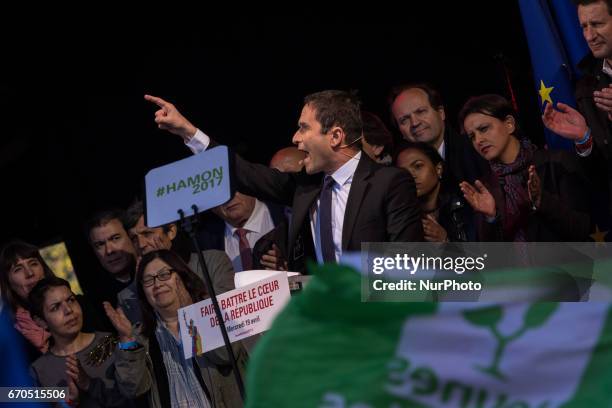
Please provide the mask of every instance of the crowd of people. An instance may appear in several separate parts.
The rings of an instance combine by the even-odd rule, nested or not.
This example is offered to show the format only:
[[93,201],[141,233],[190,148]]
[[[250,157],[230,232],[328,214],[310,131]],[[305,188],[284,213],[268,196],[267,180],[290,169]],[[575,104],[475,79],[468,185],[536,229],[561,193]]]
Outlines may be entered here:
[[[361,242],[530,242],[587,241],[594,226],[590,216],[594,192],[612,192],[612,124],[612,1],[580,0],[577,5],[580,22],[592,53],[584,62],[585,74],[577,85],[578,109],[562,104],[545,106],[543,124],[562,137],[575,141],[576,151],[552,151],[534,144],[532,135],[524,134],[511,103],[500,94],[469,97],[458,114],[458,129],[453,128],[439,91],[426,83],[407,83],[390,90],[391,129],[374,113],[362,111],[356,94],[329,89],[306,96],[292,144],[278,151],[267,166],[246,161],[229,149],[236,192],[230,201],[202,215],[198,242],[217,295],[234,289],[234,273],[256,269],[290,270],[307,274],[306,261],[338,262],[344,252],[361,250]],[[252,343],[233,342],[235,366],[224,349],[218,349],[184,360],[179,331],[178,309],[209,297],[198,256],[180,225],[146,226],[143,202],[137,201],[124,210],[111,209],[94,214],[86,227],[88,244],[113,283],[102,293],[75,295],[66,281],[55,276],[35,246],[17,239],[6,244],[0,253],[0,282],[3,318],[8,318],[26,346],[32,379],[39,385],[69,388],[64,406],[234,407],[243,404],[233,370],[237,366],[243,379]],[[159,97],[146,95],[144,99],[156,105],[155,120],[159,128],[181,137],[194,154],[219,144],[180,113],[176,106]]]

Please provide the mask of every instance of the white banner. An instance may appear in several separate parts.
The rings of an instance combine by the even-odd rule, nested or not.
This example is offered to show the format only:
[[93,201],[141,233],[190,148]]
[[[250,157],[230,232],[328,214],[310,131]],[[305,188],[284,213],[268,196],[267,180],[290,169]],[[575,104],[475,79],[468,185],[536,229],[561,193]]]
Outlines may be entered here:
[[[230,342],[234,342],[262,332],[268,329],[276,316],[283,308],[289,300],[290,296],[288,281],[286,273],[280,272],[270,277],[217,296]],[[178,310],[181,338],[186,359],[223,346],[223,340],[211,299],[208,299]]]

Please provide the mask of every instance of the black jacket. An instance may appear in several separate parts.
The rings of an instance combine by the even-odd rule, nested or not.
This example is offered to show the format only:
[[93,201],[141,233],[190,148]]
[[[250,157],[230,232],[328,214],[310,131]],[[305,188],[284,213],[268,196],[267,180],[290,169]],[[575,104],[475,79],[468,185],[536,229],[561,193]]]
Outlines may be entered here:
[[612,83],[610,77],[602,72],[603,61],[590,55],[578,64],[583,73],[583,77],[576,84],[576,98],[578,109],[584,116],[588,125],[591,129],[591,133],[593,140],[592,154],[584,158],[579,159],[598,197],[603,197],[607,202],[605,207],[612,215],[612,200],[610,196],[612,192],[612,122],[608,119],[607,114],[597,108],[593,99],[593,92],[608,86]]
[[[416,196],[416,190],[413,178],[407,171],[377,164],[363,152],[353,178],[344,216],[342,243],[342,251],[361,251],[361,242],[411,242],[424,240],[419,207]],[[243,193],[265,200],[292,207],[292,215],[288,238],[288,258],[290,270],[304,270],[304,263],[307,258],[314,259],[315,255],[312,231],[310,227],[310,210],[321,191],[323,174],[309,175],[303,170],[297,173],[283,173],[265,166],[248,162],[230,151],[230,160],[236,188]]]
[[472,209],[462,196],[460,196],[454,189],[447,191],[441,191],[439,201],[439,210],[438,223],[446,230],[449,242],[473,242],[478,241],[474,221],[474,215]]
[[[542,195],[540,208],[530,212],[527,224],[527,242],[575,242],[586,241],[591,230],[589,210],[588,188],[589,183],[577,161],[575,156],[566,151],[555,151],[539,150],[534,153],[533,161],[542,184]],[[495,198],[498,216],[498,221],[491,223],[487,222],[482,215],[478,215],[479,235],[482,241],[511,241],[513,237],[504,237],[502,228],[505,211],[505,201],[503,191],[497,179],[491,175],[484,183]]]
[[[253,247],[253,269],[266,269],[261,263],[261,257],[273,248],[273,244],[277,246],[280,252],[281,261],[286,261],[288,258],[288,235],[289,223],[285,218],[279,223],[277,224],[275,228],[260,238]],[[300,272],[304,273],[305,271],[301,270],[295,272]]]

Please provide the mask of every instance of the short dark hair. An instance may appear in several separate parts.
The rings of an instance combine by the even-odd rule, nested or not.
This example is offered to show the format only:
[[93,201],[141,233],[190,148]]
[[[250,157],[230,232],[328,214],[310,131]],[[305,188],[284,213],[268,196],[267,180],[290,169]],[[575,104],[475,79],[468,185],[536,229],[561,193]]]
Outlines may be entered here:
[[139,200],[135,200],[126,210],[123,219],[123,224],[125,229],[127,230],[134,227],[137,224],[140,217],[144,215],[144,207],[143,202]]
[[381,154],[383,155],[392,153],[394,143],[392,134],[385,125],[383,121],[376,115],[370,112],[362,111],[361,114],[363,122],[363,135],[365,140],[371,145],[384,146],[383,152]]
[[471,114],[478,113],[493,117],[503,121],[509,116],[513,117],[515,121],[515,130],[512,135],[519,139],[522,137],[519,125],[517,114],[509,101],[502,96],[495,94],[486,94],[483,95],[471,97],[465,102],[458,115],[459,128],[461,129],[461,133],[465,134],[464,122],[467,116]]
[[[139,219],[144,215],[144,203],[140,200],[135,200],[126,210],[124,214],[122,219],[124,228],[126,231],[133,227],[137,224]],[[166,224],[162,226],[164,232],[168,232],[171,224]]]
[[429,144],[424,142],[414,142],[402,140],[399,144],[395,152],[394,157],[394,163],[396,164],[399,156],[402,152],[409,149],[413,149],[418,150],[428,157],[435,167],[440,163],[444,166],[444,160],[436,148]]
[[24,259],[35,258],[40,262],[43,268],[45,277],[53,277],[54,273],[42,257],[37,246],[18,240],[13,240],[5,245],[0,253],[0,288],[4,302],[11,308],[13,315],[18,306],[28,309],[27,299],[22,299],[14,292],[10,286],[9,277],[10,270],[19,259]]
[[356,142],[362,136],[363,126],[360,110],[360,102],[355,92],[351,92],[336,90],[327,90],[308,95],[304,99],[304,105],[311,105],[315,110],[315,117],[317,121],[321,123],[322,133],[327,133],[334,126],[338,126],[342,128],[346,134],[345,144],[350,144]]
[[33,316],[37,316],[44,320],[43,308],[46,292],[50,289],[56,287],[65,287],[71,290],[69,282],[56,276],[52,276],[50,277],[46,277],[39,281],[32,289],[29,295],[28,299],[30,306],[30,311]]
[[117,209],[111,209],[107,210],[103,210],[96,213],[85,223],[85,232],[89,240],[90,235],[91,231],[95,228],[101,227],[105,225],[112,220],[117,219],[123,225],[125,225],[125,212],[121,210]]
[[148,302],[142,284],[142,280],[145,268],[149,263],[155,259],[159,259],[167,263],[180,278],[184,286],[191,297],[193,303],[198,302],[208,297],[208,292],[204,283],[198,275],[196,275],[177,253],[167,250],[159,250],[148,253],[142,257],[137,271],[135,280],[137,285],[137,291],[141,306],[143,316],[142,329],[144,335],[150,338],[153,335],[155,327],[155,312],[152,306]]
[[586,6],[597,3],[602,2],[604,2],[607,6],[608,10],[608,14],[612,16],[612,0],[572,0],[575,5],[578,6]]

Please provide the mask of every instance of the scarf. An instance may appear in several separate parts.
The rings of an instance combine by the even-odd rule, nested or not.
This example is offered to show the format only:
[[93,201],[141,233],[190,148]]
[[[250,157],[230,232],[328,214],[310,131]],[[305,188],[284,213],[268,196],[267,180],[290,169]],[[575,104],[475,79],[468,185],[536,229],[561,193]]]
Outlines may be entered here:
[[193,363],[192,359],[186,360],[182,349],[182,345],[164,325],[162,321],[158,318],[155,333],[160,349],[167,374],[170,398],[172,408],[210,408],[211,405],[195,374],[194,369],[197,369]]
[[48,352],[50,333],[36,323],[32,318],[29,311],[19,306],[18,305],[15,315],[15,321],[14,328],[18,331],[32,344],[42,353]]
[[527,188],[528,174],[528,167],[533,163],[533,155],[537,148],[526,139],[520,140],[520,147],[518,155],[514,162],[507,164],[497,161],[490,161],[491,168],[504,192],[505,207],[505,211],[503,215],[503,229],[504,237],[516,242],[523,242],[527,241],[526,230],[530,205],[529,197]]

